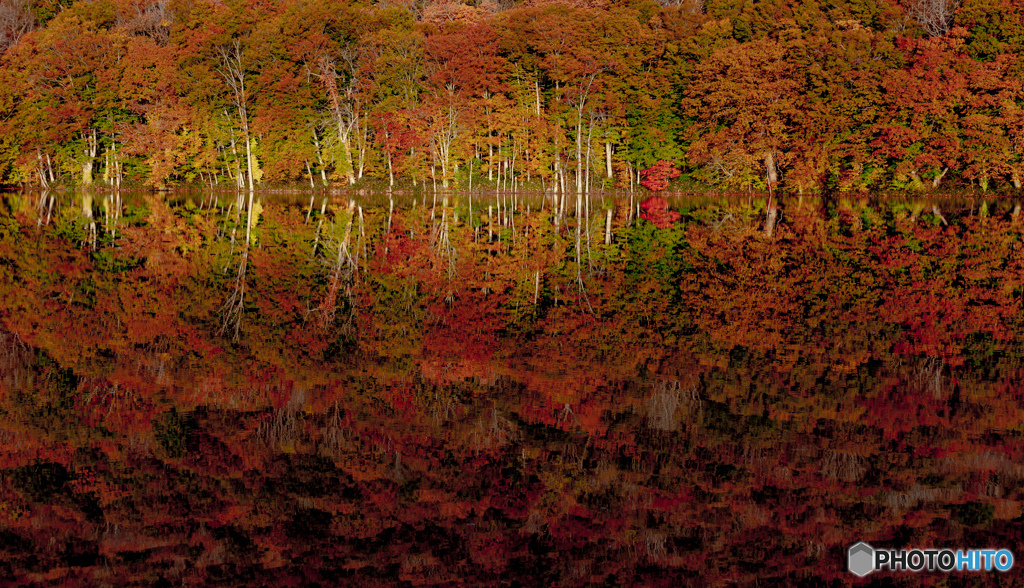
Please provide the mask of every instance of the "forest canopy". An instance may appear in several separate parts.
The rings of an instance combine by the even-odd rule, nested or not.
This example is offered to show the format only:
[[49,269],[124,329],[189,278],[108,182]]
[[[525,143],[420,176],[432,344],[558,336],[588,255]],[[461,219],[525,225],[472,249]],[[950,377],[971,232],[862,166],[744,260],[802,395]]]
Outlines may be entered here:
[[343,0],[13,0],[0,7],[0,184],[32,186],[110,184],[166,186],[197,183],[247,186],[304,183],[346,185],[432,182],[444,187],[498,181],[542,187],[561,181],[577,191],[640,182],[639,171],[666,160],[685,172],[680,180],[731,189],[870,191],[938,188],[1019,189],[1024,179],[1024,91],[1021,84],[1024,8],[1012,0],[840,0],[831,2],[772,0],[576,0],[569,2],[494,0],[384,0],[374,3]]

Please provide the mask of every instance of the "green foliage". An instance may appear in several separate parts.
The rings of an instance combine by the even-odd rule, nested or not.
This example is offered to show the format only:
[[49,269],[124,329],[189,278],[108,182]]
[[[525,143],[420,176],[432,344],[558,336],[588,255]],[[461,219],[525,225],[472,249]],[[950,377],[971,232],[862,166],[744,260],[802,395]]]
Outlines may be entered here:
[[46,377],[50,403],[54,408],[63,409],[71,409],[80,379],[70,368],[61,367],[50,357],[44,355],[39,363],[47,368]]
[[1000,54],[1008,52],[1018,52],[1024,41],[1024,9],[1015,3],[1005,0],[973,0],[963,3],[962,8],[956,12],[955,24],[966,28],[969,32],[965,45],[966,50],[973,58],[984,61],[992,61]]
[[405,277],[394,274],[376,274],[370,283],[373,305],[371,310],[373,318],[373,327],[381,341],[386,341],[400,349],[405,349],[410,352],[418,347],[425,313],[423,309],[424,300],[418,281],[410,277]]
[[684,146],[679,143],[677,137],[681,134],[680,121],[670,112],[664,111],[653,113],[657,118],[652,119],[652,113],[635,111],[626,118],[631,122],[632,130],[629,134],[627,145],[629,159],[639,168],[647,168],[662,160],[675,161],[682,161],[684,157]]
[[[337,328],[334,333],[334,338],[327,346],[324,351],[323,358],[325,362],[333,362],[350,359],[359,351],[359,341],[350,328]],[[347,301],[343,300],[338,309],[339,313],[351,312],[351,309],[345,308]]]
[[638,281],[652,280],[665,285],[677,283],[680,273],[692,269],[681,254],[688,248],[685,237],[686,227],[684,223],[677,224],[667,229],[660,229],[648,222],[639,220],[624,230],[620,238],[624,238],[626,243],[626,275],[628,279]]
[[179,413],[175,406],[164,412],[159,420],[154,423],[154,432],[156,440],[167,454],[174,458],[179,458],[185,455],[188,449],[188,441],[189,435],[195,425],[191,415]]
[[72,208],[68,208],[61,211],[55,221],[55,236],[68,242],[80,244],[84,243],[86,236],[85,231],[88,221],[81,216],[78,209]]
[[989,503],[971,501],[963,504],[953,505],[950,509],[953,519],[964,525],[972,527],[986,527],[992,523],[994,512],[994,506]]
[[981,332],[969,334],[965,339],[962,347],[965,359],[972,368],[978,371],[979,375],[984,375],[988,367],[993,365],[999,357],[1003,355],[1003,352],[991,333]]
[[104,247],[92,252],[90,256],[97,269],[103,272],[113,274],[122,274],[128,272],[144,265],[145,259],[126,257],[120,254],[115,250]]
[[17,196],[8,194],[2,198],[3,210],[0,210],[0,241],[10,239],[20,234],[20,225],[14,216],[13,211],[17,206],[16,201],[20,199]]
[[18,489],[24,492],[33,500],[41,502],[51,502],[66,491],[66,487],[71,477],[66,467],[61,464],[40,459],[36,459],[32,464],[9,470],[8,475],[12,477]]

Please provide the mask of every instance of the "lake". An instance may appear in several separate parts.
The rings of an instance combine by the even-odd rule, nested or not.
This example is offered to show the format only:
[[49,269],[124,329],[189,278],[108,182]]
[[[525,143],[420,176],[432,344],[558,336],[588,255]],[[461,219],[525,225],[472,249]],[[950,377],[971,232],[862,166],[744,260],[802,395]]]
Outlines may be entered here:
[[[0,581],[21,585],[641,585],[656,586],[844,584],[857,579],[848,569],[847,550],[860,540],[878,549],[1007,549],[1016,556],[1022,536],[1024,223],[1014,201],[982,198],[669,196],[657,224],[636,216],[643,195],[609,194],[565,211],[538,195],[484,194],[313,194],[257,193],[252,204],[230,193],[4,193],[0,220]],[[868,578],[898,585],[961,583],[1010,584],[1021,581],[1016,565],[1009,572],[875,572]]]

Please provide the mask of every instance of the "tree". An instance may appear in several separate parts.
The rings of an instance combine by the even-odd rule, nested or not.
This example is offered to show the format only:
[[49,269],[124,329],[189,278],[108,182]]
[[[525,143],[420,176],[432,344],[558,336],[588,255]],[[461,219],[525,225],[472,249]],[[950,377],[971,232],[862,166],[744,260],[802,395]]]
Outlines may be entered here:
[[452,150],[454,142],[463,134],[461,97],[457,93],[453,84],[448,84],[440,94],[432,96],[431,103],[428,107],[428,126],[429,140],[441,164],[442,170],[442,186],[446,189],[449,185],[450,174],[453,158]]
[[[883,115],[878,120],[871,147],[889,161],[896,187],[909,186],[923,189],[927,180],[932,188],[938,188],[950,171],[961,169],[964,155],[964,116],[970,109],[969,104],[984,105],[998,89],[999,85],[997,72],[986,73],[988,66],[969,58],[963,51],[964,30],[958,29],[947,36],[915,40],[906,39],[902,42],[909,59],[906,67],[886,72],[882,82],[887,98]],[[976,118],[971,123],[976,126],[985,126],[984,120]],[[982,106],[977,115],[991,108]]]
[[692,141],[688,151],[689,160],[703,167],[702,175],[705,179],[725,184],[772,187],[780,181],[780,169],[788,163],[792,140],[793,120],[797,112],[795,98],[800,95],[799,79],[788,56],[788,48],[784,43],[766,38],[717,50],[693,72],[682,106],[694,123],[687,132]]
[[10,47],[16,44],[22,36],[32,30],[36,24],[36,20],[31,8],[31,0],[10,0],[0,4],[0,56]]
[[785,184],[801,193],[832,187],[843,191],[872,189],[886,165],[878,162],[867,145],[871,138],[870,130],[877,121],[886,96],[881,82],[884,70],[904,65],[891,40],[892,34],[872,31],[857,23],[845,23],[831,31],[827,37],[806,37],[789,53],[801,82],[800,96],[796,98],[793,133],[798,139],[791,144],[791,165]]
[[109,118],[117,103],[117,88],[124,55],[124,40],[122,36],[105,30],[95,19],[102,20],[103,15],[89,12],[97,7],[83,5],[64,12],[52,20],[46,28],[28,35],[5,55],[10,67],[20,73],[13,78],[21,88],[21,97],[10,120],[24,155],[30,153],[36,158],[53,156],[52,167],[78,177],[78,182],[87,185],[92,183],[94,166],[101,144],[109,144],[113,130],[107,125],[107,137],[100,134],[101,121]]
[[661,191],[668,187],[669,180],[681,175],[681,171],[673,167],[672,162],[664,160],[660,160],[652,167],[640,171],[642,178],[640,182],[643,186],[654,192]]
[[251,212],[252,198],[251,194],[254,189],[254,171],[249,123],[249,111],[250,97],[248,88],[251,64],[243,50],[241,39],[235,39],[228,44],[217,48],[217,52],[220,59],[218,71],[230,91],[230,99],[235,107],[240,120],[245,147],[248,187],[250,194],[249,208]]
[[935,37],[942,36],[949,32],[953,24],[954,17],[961,4],[961,0],[912,0],[907,10],[910,16],[916,20],[929,35]]

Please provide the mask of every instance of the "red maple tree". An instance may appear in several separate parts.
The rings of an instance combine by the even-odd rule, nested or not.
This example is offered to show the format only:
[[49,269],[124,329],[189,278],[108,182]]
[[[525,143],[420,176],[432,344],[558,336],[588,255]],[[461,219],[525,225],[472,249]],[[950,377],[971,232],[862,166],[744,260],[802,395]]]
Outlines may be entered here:
[[664,160],[660,160],[651,167],[640,171],[640,173],[643,178],[639,183],[654,192],[663,190],[668,187],[669,180],[681,175],[681,171],[673,167],[671,161]]

